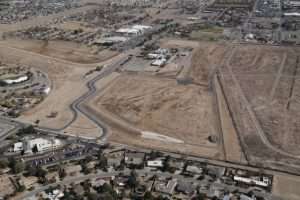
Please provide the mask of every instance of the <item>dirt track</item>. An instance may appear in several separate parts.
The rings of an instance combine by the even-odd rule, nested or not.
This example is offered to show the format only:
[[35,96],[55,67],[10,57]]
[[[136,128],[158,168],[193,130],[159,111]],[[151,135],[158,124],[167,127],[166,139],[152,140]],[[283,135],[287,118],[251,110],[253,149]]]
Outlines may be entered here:
[[295,53],[296,49],[284,47],[273,47],[255,46],[255,48],[249,47],[247,56],[252,57],[253,62],[246,62],[239,57],[239,50],[245,51],[245,46],[237,48],[225,66],[221,68],[220,72],[221,82],[225,89],[225,93],[229,103],[238,132],[241,138],[242,145],[251,164],[258,165],[263,165],[280,169],[290,170],[299,173],[299,167],[297,167],[300,163],[298,145],[300,141],[296,133],[298,129],[299,118],[295,111],[288,109],[287,105],[293,95],[293,91],[297,91],[291,88],[297,86],[292,84],[294,79],[296,84],[298,78],[295,72],[296,62],[296,57]]

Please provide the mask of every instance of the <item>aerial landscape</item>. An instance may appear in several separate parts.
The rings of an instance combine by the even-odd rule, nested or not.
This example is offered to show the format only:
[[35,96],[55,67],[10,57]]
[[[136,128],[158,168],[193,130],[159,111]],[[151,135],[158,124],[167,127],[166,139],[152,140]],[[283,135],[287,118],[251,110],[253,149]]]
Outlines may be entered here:
[[300,200],[300,34],[300,0],[43,0],[0,0],[0,199],[25,200],[203,200]]

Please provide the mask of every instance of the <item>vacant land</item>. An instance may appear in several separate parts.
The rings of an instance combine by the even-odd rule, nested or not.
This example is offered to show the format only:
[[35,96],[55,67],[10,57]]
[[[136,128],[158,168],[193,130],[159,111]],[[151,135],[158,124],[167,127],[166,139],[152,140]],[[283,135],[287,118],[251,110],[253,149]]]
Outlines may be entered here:
[[214,73],[215,70],[222,65],[223,60],[227,51],[226,46],[213,43],[204,43],[204,42],[199,44],[199,47],[196,48],[193,55],[190,73],[190,77],[192,78],[193,82],[203,84],[208,84],[208,83],[212,77],[210,77],[212,73]]
[[[232,51],[231,55],[220,70],[221,83],[223,86],[236,127],[241,138],[241,141],[246,152],[248,161],[253,164],[259,164],[271,167],[286,169],[285,164],[298,172],[299,158],[300,153],[298,147],[300,140],[297,134],[300,120],[296,107],[291,105],[299,98],[296,94],[296,89],[298,81],[298,66],[297,55],[294,48],[254,46],[250,46],[237,47]],[[245,59],[241,56],[245,54]],[[264,163],[260,162],[264,159]]]
[[245,159],[245,156],[239,142],[238,134],[233,122],[230,111],[229,111],[227,102],[226,101],[223,90],[217,77],[214,79],[214,83],[215,91],[217,96],[218,104],[219,115],[223,138],[223,140],[225,159],[228,161],[240,163],[247,163]]
[[298,200],[300,197],[300,191],[299,189],[300,181],[298,177],[295,177],[283,175],[277,175],[274,177],[273,186],[273,194],[286,200]]
[[1,175],[0,178],[0,192],[1,196],[10,195],[14,193],[15,189],[15,188],[8,175]]
[[[70,108],[71,103],[84,94],[87,90],[86,84],[95,74],[93,74],[88,77],[83,77],[86,73],[97,66],[106,64],[120,58],[118,56],[101,63],[90,65],[92,64],[82,64],[74,63],[51,57],[6,46],[5,43],[0,43],[0,57],[1,61],[5,62],[18,64],[21,63],[28,66],[31,66],[39,70],[48,75],[51,82],[51,91],[44,101],[37,105],[32,109],[24,113],[19,119],[23,121],[33,123],[37,120],[40,120],[39,125],[50,128],[57,129],[63,128],[66,124],[72,120],[74,115]],[[99,130],[88,131],[92,134],[86,134],[86,127],[91,125],[86,123],[79,125],[75,123],[73,127],[69,128],[70,134],[77,132],[81,135],[91,136],[94,132],[99,136]],[[49,117],[53,112],[57,112],[57,117]],[[86,120],[79,117],[79,121]],[[83,129],[79,129],[81,125]]]
[[[135,127],[140,133],[145,132],[151,132],[163,136],[167,136],[184,142],[185,145],[194,146],[195,149],[202,146],[212,148],[218,148],[219,138],[215,122],[212,106],[212,96],[206,89],[195,85],[190,85],[186,86],[177,84],[175,80],[146,76],[122,75],[115,80],[109,87],[96,98],[93,107],[101,113],[111,113],[123,123],[127,123],[131,126]],[[141,139],[141,135],[136,134],[132,134],[131,137],[137,137]],[[126,142],[132,138],[128,138]],[[200,150],[198,153],[201,154]]]
[[108,50],[104,50],[96,54],[93,54],[93,49],[84,45],[73,42],[63,41],[50,41],[30,40],[8,39],[5,42],[8,46],[40,54],[52,57],[69,61],[76,63],[87,64],[97,63],[102,62],[115,56],[119,53],[112,51]]

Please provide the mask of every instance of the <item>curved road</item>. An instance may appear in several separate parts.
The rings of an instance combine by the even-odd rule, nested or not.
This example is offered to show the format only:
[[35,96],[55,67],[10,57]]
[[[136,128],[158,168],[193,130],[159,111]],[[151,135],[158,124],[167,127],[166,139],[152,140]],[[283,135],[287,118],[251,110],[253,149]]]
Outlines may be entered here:
[[97,90],[95,83],[101,79],[109,75],[120,67],[122,63],[126,61],[128,58],[128,56],[125,56],[125,57],[103,69],[104,71],[99,74],[85,84],[87,85],[88,91],[78,98],[69,106],[72,112],[73,112],[73,116],[71,120],[66,124],[63,127],[54,129],[52,128],[42,127],[38,127],[38,130],[45,131],[55,132],[59,132],[62,131],[68,127],[74,122],[76,121],[78,117],[78,113],[82,114],[97,125],[102,131],[102,135],[98,138],[105,141],[108,131],[108,129],[104,123],[96,117],[91,114],[84,109],[81,105],[82,103],[94,94]]

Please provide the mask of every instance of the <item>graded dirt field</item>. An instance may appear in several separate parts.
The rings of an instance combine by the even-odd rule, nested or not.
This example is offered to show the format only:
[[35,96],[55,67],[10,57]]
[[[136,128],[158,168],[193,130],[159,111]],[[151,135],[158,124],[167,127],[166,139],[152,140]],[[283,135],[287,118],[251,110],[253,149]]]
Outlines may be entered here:
[[[135,130],[135,134],[133,134],[124,141],[126,143],[131,139],[143,140],[149,136],[143,136],[142,132],[150,132],[157,135],[161,138],[165,137],[164,143],[168,143],[168,140],[181,141],[186,145],[192,147],[195,154],[198,154],[196,149],[199,147],[211,148],[213,152],[213,157],[219,147],[219,142],[220,138],[212,106],[213,98],[209,92],[204,88],[194,85],[185,86],[176,84],[176,80],[163,78],[159,78],[150,76],[122,75],[116,79],[102,92],[96,98],[93,102],[93,109],[104,115],[110,113],[122,123]],[[175,152],[180,144],[176,144],[176,148],[168,149]],[[215,138],[215,143],[209,141],[209,137]],[[112,117],[102,116],[107,119]],[[112,138],[115,138],[113,131]],[[198,153],[201,154],[201,150]],[[151,140],[148,143],[150,144]]]
[[191,62],[190,77],[194,83],[203,84],[208,84],[210,80],[213,77],[210,77],[213,72],[219,67],[221,66],[224,58],[228,49],[227,50],[226,46],[215,43],[207,43],[203,42],[194,50],[192,60]]
[[[300,139],[298,136],[300,120],[297,106],[294,106],[300,96],[296,95],[298,84],[298,61],[297,48],[262,46],[246,45],[235,47],[231,54],[220,70],[221,83],[224,89],[226,98],[233,117],[236,128],[241,139],[242,145],[246,153],[247,158],[250,163],[287,170],[292,170],[298,173],[300,168],[298,166],[300,163],[299,157],[300,153],[299,149]],[[245,59],[241,56],[245,54]]]
[[[288,108],[288,103],[290,100],[294,89],[292,87],[296,86],[298,78],[295,72],[297,56],[291,49],[285,48],[269,48],[267,49],[262,47],[259,49],[249,47],[247,56],[252,55],[252,62],[248,62],[248,64],[238,56],[233,56],[230,64],[235,74],[248,101],[253,107],[255,113],[261,125],[264,132],[267,136],[271,143],[282,149],[295,155],[300,155],[299,147],[296,145],[300,143],[300,139],[296,134],[300,121],[298,113]],[[246,51],[242,47],[241,52]],[[237,62],[241,60],[242,63]]]
[[300,198],[300,189],[299,191],[300,185],[300,181],[298,177],[286,176],[280,175],[276,175],[275,177],[274,175],[272,194],[273,194],[285,200],[299,200]]
[[115,56],[119,53],[112,51],[108,50],[104,50],[97,54],[93,54],[93,49],[89,47],[79,44],[73,42],[61,41],[48,41],[50,42],[35,40],[27,40],[11,39],[7,39],[4,43],[9,46],[20,49],[40,54],[51,57],[65,60],[76,63],[85,64],[90,64],[102,62]]

